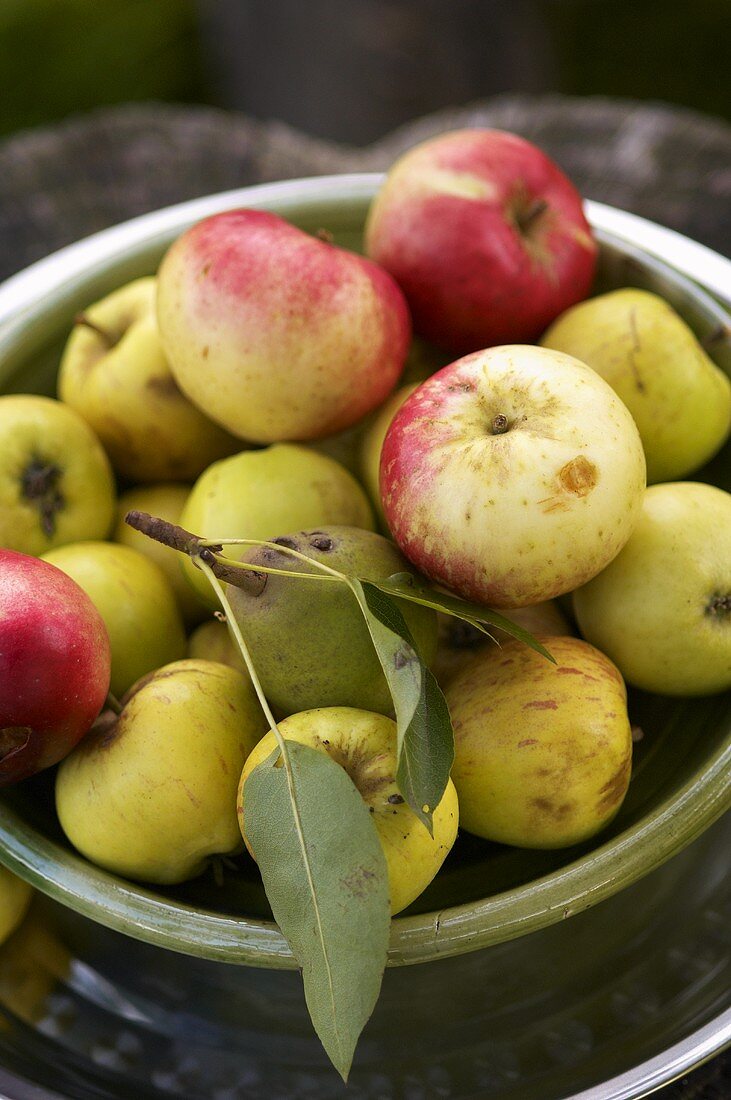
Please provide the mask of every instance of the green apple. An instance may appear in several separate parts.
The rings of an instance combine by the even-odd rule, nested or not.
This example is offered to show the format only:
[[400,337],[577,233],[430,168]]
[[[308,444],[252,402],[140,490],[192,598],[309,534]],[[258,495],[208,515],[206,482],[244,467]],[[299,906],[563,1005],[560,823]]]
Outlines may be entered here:
[[[260,573],[263,581],[250,590],[228,585],[227,593],[233,614],[247,644],[267,698],[282,713],[289,714],[318,707],[346,706],[388,714],[393,713],[392,699],[368,629],[355,596],[345,583],[319,579],[321,573],[314,566],[274,549],[253,547],[241,554],[241,560],[252,564],[315,574],[312,580]],[[335,570],[365,580],[378,581],[410,568],[392,542],[373,532],[351,527],[330,526],[276,538],[277,542]],[[406,600],[397,601],[422,657],[428,664],[435,655],[437,627],[435,611]]]
[[[283,738],[326,752],[345,769],[371,811],[387,863],[392,914],[398,913],[418,897],[435,876],[456,840],[458,821],[458,804],[454,784],[449,780],[444,794],[433,815],[433,837],[401,796],[396,783],[397,741],[395,722],[385,716],[347,707],[334,707],[307,711],[293,715],[278,724]],[[241,778],[238,803],[241,831],[246,840],[246,780],[253,769],[269,757],[277,745],[274,731],[269,731],[248,757]]]
[[107,713],[57,772],[56,805],[60,823],[72,844],[93,863],[126,877],[163,884],[180,882],[199,875],[214,855],[236,852],[242,848],[236,809],[237,786],[246,757],[268,726],[251,687],[238,673],[222,664],[199,660],[183,660],[164,666],[136,683],[124,700],[120,716]]
[[161,666],[184,656],[186,649],[184,629],[173,591],[160,568],[142,554],[129,547],[107,542],[90,541],[66,545],[48,553],[44,558],[70,576],[88,595],[104,620],[111,646],[111,692],[118,698],[140,677]]
[[[269,539],[283,532],[327,524],[341,524],[372,529],[375,525],[373,513],[364,490],[350,473],[334,459],[301,445],[280,444],[259,450],[246,451],[211,465],[196,481],[179,521],[186,529],[206,538],[240,538]],[[187,559],[181,559],[185,574],[207,606],[216,608],[218,604],[205,576]],[[229,556],[240,557],[241,547],[224,548]]]
[[675,480],[689,475],[713,456],[731,432],[731,380],[711,360],[688,325],[663,298],[645,290],[624,288],[581,302],[565,312],[548,329],[541,341],[544,346],[572,355],[589,365],[611,385],[635,418],[646,455],[648,482]]
[[710,694],[731,688],[731,494],[713,486],[691,481],[655,485],[647,489],[639,522],[625,548],[603,572],[574,593],[574,608],[582,634],[612,658],[630,683],[645,690],[669,695],[690,696]]
[[[438,619],[439,630],[437,654],[431,669],[443,690],[477,650],[501,645],[510,640],[512,636],[498,627],[490,625],[488,635],[460,619],[440,613]],[[571,635],[575,632],[555,599],[536,604],[500,612],[507,618],[533,635]]]
[[125,285],[80,314],[64,351],[58,376],[58,395],[90,424],[101,440],[117,472],[135,481],[193,480],[209,463],[241,448],[241,444],[203,414],[180,391],[171,372],[160,341],[155,314],[156,280],[149,276]]
[[117,522],[113,535],[115,541],[141,552],[160,567],[171,585],[184,621],[190,625],[198,623],[206,615],[206,611],[182,572],[179,555],[156,541],[137,531],[125,523],[125,515],[132,510],[138,510],[177,524],[191,490],[191,486],[182,483],[171,482],[133,487],[119,497],[117,509]]
[[115,486],[109,461],[98,439],[83,419],[70,408],[50,398],[33,395],[5,395],[0,398],[0,546],[35,556],[70,541],[106,538],[113,522],[115,502]]
[[478,652],[447,686],[446,696],[455,731],[455,762],[451,773],[459,798],[461,827],[486,839],[525,848],[562,848],[588,839],[606,825],[618,811],[627,789],[631,770],[632,742],[623,679],[609,658],[579,638],[541,636],[541,640],[556,661],[556,665],[519,641]]
[[382,508],[379,483],[380,458],[384,439],[395,414],[405,401],[418,387],[419,383],[412,383],[401,387],[389,396],[370,421],[362,437],[360,445],[360,467],[361,479],[367,490],[382,527],[386,530],[386,523]]

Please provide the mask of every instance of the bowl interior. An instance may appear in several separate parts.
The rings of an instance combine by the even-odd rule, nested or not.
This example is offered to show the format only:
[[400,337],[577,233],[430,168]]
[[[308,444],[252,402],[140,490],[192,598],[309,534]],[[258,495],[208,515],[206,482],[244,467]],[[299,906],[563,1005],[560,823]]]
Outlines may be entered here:
[[[425,893],[393,923],[390,961],[394,965],[464,952],[542,927],[605,898],[683,848],[721,813],[728,801],[727,777],[731,737],[731,707],[728,695],[698,700],[673,699],[630,692],[630,718],[641,734],[635,746],[632,780],[627,798],[614,822],[596,840],[556,852],[516,850],[461,834],[439,875]],[[273,967],[294,966],[288,947],[273,922],[255,865],[246,856],[175,888],[144,888],[111,875],[82,860],[64,839],[53,810],[53,775],[45,774],[0,794],[0,859],[48,894],[106,925],[167,947],[206,957]],[[0,333],[0,391],[53,393],[60,352],[76,312],[131,279],[154,272],[167,245],[184,228],[183,224],[151,233],[132,247],[102,248],[94,263],[39,300]],[[731,375],[730,320],[720,305],[671,268],[597,227],[602,252],[595,290],[631,285],[655,290],[669,300],[694,328],[716,361]],[[256,204],[278,211],[306,230],[328,229],[338,244],[359,250],[369,194],[344,182],[319,194],[313,180],[300,194],[294,185],[257,189]],[[731,489],[731,445],[695,477]]]

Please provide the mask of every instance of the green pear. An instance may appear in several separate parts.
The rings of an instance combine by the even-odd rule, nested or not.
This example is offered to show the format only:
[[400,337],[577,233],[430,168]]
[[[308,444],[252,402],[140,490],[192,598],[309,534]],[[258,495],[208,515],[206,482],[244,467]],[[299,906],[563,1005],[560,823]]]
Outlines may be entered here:
[[[241,538],[268,539],[282,532],[332,523],[373,529],[375,521],[366,493],[353,476],[335,460],[308,447],[294,444],[276,444],[260,450],[246,451],[211,465],[196,482],[181,515],[180,525],[204,538]],[[218,603],[205,577],[189,559],[181,559],[185,574],[206,606],[215,609]],[[224,547],[224,553],[238,558],[241,547]]]
[[184,628],[171,586],[158,566],[136,550],[112,543],[90,541],[69,544],[48,553],[44,558],[70,576],[89,596],[103,619],[109,635],[112,659],[110,691],[119,698],[140,677],[161,666],[184,656],[186,649]]
[[182,394],[170,370],[159,336],[155,314],[157,280],[148,276],[125,285],[80,314],[67,343],[59,368],[58,387],[60,399],[79,413],[98,434],[117,472],[135,481],[192,480],[210,463],[241,448],[241,444],[206,416]]
[[136,880],[165,884],[182,882],[201,873],[213,855],[238,852],[242,847],[235,800],[241,772],[248,754],[268,727],[252,687],[236,671],[218,663],[200,660],[183,660],[169,664],[137,682],[124,700],[120,716],[107,712],[57,771],[56,806],[59,820],[69,840],[84,856],[105,869]]
[[[315,574],[312,580],[257,573],[249,591],[229,585],[226,592],[268,699],[281,713],[288,714],[320,707],[345,706],[387,714],[393,711],[392,700],[367,627],[354,595],[344,583],[322,579],[319,569],[272,548],[249,548],[240,558],[248,563]],[[277,538],[277,542],[331,568],[365,580],[381,580],[411,567],[392,542],[373,532],[349,527],[329,526]],[[437,624],[435,611],[402,599],[398,603],[422,658],[429,664],[436,651]]]
[[172,588],[181,613],[186,624],[193,625],[199,623],[207,613],[181,570],[179,555],[160,543],[135,530],[125,522],[125,515],[132,510],[138,510],[177,524],[192,487],[183,483],[169,482],[151,485],[137,486],[122,494],[118,499],[117,524],[113,534],[114,541],[132,548],[142,553],[161,568]]
[[731,494],[713,486],[691,481],[651,486],[646,492],[638,524],[620,554],[599,574],[573,594],[574,608],[581,632],[613,660],[629,683],[647,691],[680,696],[706,695],[731,688]]
[[584,301],[564,312],[548,329],[540,342],[545,346],[571,355],[589,365],[607,381],[630,410],[638,428],[646,455],[648,483],[683,478],[704,464],[718,451],[731,431],[731,380],[711,360],[690,328],[665,300],[646,290],[624,288]]

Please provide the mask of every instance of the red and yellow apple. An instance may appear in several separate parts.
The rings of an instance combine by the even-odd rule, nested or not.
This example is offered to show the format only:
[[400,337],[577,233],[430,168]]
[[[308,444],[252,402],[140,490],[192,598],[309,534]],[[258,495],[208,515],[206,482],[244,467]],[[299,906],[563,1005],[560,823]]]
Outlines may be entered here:
[[104,622],[93,603],[80,586],[53,564],[6,549],[0,549],[0,784],[16,782],[60,761],[90,728],[104,704],[110,685],[110,645]]
[[158,276],[158,320],[164,348],[179,386],[196,405],[238,437],[259,443],[316,439],[333,434],[354,423],[385,399],[402,371],[410,340],[410,318],[402,293],[390,275],[369,260],[306,233],[276,215],[263,211],[239,209],[209,217],[183,234],[165,255]]
[[586,840],[608,824],[621,805],[630,781],[632,742],[625,687],[619,671],[605,655],[579,638],[544,636],[540,639],[554,658],[555,665],[518,640],[478,652],[448,686],[446,694],[455,732],[455,760],[451,774],[459,797],[461,827],[489,840],[527,848],[559,848]]
[[539,148],[520,137],[497,130],[451,131],[419,144],[395,162],[371,206],[366,225],[366,252],[393,275],[406,295],[417,333],[459,355],[500,343],[533,341],[564,310],[587,296],[593,279],[598,248],[582,208],[581,198],[571,182]]
[[568,592],[593,577],[616,555],[628,539],[639,516],[645,485],[645,460],[638,431],[629,412],[607,383],[588,367],[566,355],[531,345],[495,347],[463,358],[429,378],[405,402],[390,425],[382,449],[380,475],[381,495],[388,528],[405,555],[428,577],[463,596],[496,607],[515,607],[540,602]]

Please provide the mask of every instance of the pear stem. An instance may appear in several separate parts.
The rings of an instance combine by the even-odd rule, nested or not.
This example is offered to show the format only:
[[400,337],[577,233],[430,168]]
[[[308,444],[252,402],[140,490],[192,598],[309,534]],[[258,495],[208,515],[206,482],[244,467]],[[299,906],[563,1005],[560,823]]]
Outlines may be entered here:
[[[211,568],[219,580],[243,589],[251,595],[259,595],[263,590],[265,573],[312,580],[347,580],[343,575],[319,562],[279,544],[259,539],[224,539],[216,540],[204,539],[171,522],[137,510],[126,513],[125,522],[134,529],[170,548],[191,557],[196,566],[203,560]],[[232,561],[218,553],[224,545],[254,545],[273,549],[299,558],[323,572],[334,575],[328,576],[285,570],[258,564]]]

